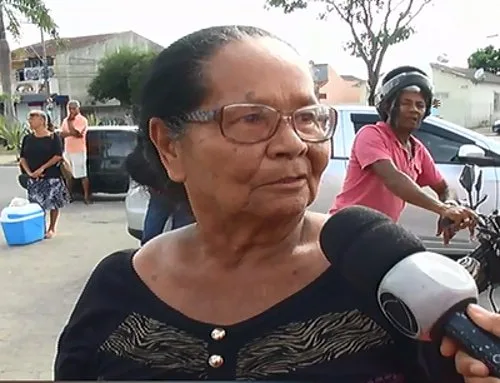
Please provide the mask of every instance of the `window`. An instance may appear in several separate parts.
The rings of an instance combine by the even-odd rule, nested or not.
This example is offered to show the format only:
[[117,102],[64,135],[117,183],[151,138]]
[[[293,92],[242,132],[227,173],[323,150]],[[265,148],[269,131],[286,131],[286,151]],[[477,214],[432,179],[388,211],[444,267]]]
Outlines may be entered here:
[[136,145],[136,139],[137,135],[131,132],[113,131],[106,131],[103,135],[104,139],[102,143],[106,148],[106,155],[109,157],[125,157],[133,151]]
[[358,114],[352,114],[351,116],[351,120],[354,126],[355,133],[356,133],[364,126],[370,124],[376,124],[376,122],[380,120],[379,116],[376,114],[370,113],[366,113],[360,114],[362,113]]
[[423,123],[422,126],[413,134],[426,146],[436,163],[450,163],[457,162],[457,155],[460,147],[465,144],[473,144],[475,143],[466,138],[449,132],[427,123]]
[[[418,130],[414,134],[427,148],[434,159],[435,163],[452,163],[457,162],[457,156],[459,148],[465,144],[475,144],[472,141],[464,137],[452,133],[431,124],[424,122]],[[363,114],[352,114],[351,119],[356,133],[364,126],[368,124],[375,124],[379,119],[378,115],[374,114]]]
[[494,112],[496,112],[500,111],[500,93],[496,92],[494,92],[494,96],[493,105]]

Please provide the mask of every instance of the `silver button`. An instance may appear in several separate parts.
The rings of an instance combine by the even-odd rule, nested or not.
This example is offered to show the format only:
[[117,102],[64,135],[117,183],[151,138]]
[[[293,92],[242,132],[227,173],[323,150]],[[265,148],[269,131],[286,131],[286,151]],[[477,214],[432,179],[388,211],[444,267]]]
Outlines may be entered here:
[[226,336],[226,332],[224,329],[220,328],[214,328],[211,333],[211,337],[212,339],[217,341],[221,340]]
[[210,366],[214,368],[218,368],[222,366],[224,362],[224,359],[219,355],[215,355],[215,354],[210,356],[208,362]]

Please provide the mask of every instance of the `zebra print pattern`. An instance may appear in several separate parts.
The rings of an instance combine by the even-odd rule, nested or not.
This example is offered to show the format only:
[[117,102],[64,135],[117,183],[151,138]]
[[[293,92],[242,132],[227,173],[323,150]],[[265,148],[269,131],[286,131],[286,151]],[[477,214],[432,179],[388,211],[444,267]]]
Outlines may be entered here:
[[[274,375],[282,375],[360,352],[391,344],[392,340],[385,330],[368,317],[357,310],[337,313],[330,313],[302,322],[293,322],[278,327],[265,336],[255,339],[242,347],[237,354],[235,376],[237,380],[247,380],[268,379]],[[192,374],[200,379],[206,379],[210,368],[207,363],[209,356],[207,342],[177,328],[139,314],[133,313],[117,328],[101,346],[100,350],[122,358],[127,358],[153,368]]]
[[238,379],[251,380],[264,378],[277,374],[286,374],[292,371],[327,362],[345,356],[390,344],[392,340],[385,330],[368,317],[357,310],[337,313],[329,313],[304,322],[293,322],[277,328],[271,333],[264,337],[256,339],[242,348],[238,353],[236,374]]
[[193,336],[184,331],[177,328],[139,314],[133,313],[126,318],[122,323],[100,347],[100,351],[109,352],[119,357],[127,358],[146,365],[152,368],[180,371],[197,376],[201,379],[206,378],[207,361],[209,357],[207,342]]

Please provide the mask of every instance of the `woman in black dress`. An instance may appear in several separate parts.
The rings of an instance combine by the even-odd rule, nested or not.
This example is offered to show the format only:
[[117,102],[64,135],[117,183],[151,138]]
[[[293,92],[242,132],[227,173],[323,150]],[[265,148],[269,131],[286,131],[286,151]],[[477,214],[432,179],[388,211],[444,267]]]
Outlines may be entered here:
[[47,116],[43,111],[35,110],[30,112],[28,121],[32,133],[25,136],[22,141],[20,157],[20,165],[29,177],[27,185],[28,201],[38,203],[44,211],[48,212],[49,218],[49,223],[46,232],[46,238],[52,238],[56,232],[56,226],[59,215],[59,209],[69,202],[69,194],[65,184],[62,179],[60,167],[60,163],[62,159],[62,148],[60,138],[49,129]]
[[[390,326],[373,302],[347,287],[336,266],[329,263],[318,244],[319,233],[328,216],[306,211],[316,196],[320,179],[330,159],[331,140],[336,124],[336,112],[318,101],[308,63],[289,45],[259,28],[240,26],[211,27],[181,38],[159,54],[145,83],[141,105],[139,146],[129,170],[136,180],[145,172],[154,174],[145,184],[165,191],[171,201],[189,202],[197,222],[150,239],[140,250],[120,251],[103,259],[91,275],[59,339],[54,378],[58,380],[213,380],[259,380],[309,382],[368,383],[432,382],[449,383],[461,380],[452,363],[439,355],[439,345],[422,345],[404,337]],[[471,371],[460,353],[455,366],[466,376],[485,376],[488,372],[482,364],[479,372]],[[456,349],[447,344],[441,352],[454,356]],[[488,325],[500,324],[498,315],[487,318]]]

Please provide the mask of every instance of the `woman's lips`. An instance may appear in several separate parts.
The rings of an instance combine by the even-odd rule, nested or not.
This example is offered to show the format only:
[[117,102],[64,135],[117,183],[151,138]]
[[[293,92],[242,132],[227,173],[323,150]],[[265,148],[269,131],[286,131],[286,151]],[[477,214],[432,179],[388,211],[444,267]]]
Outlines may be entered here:
[[306,180],[306,176],[291,176],[289,177],[285,177],[278,179],[278,180],[267,183],[266,185],[272,186],[276,185],[277,186],[299,186],[303,184]]

